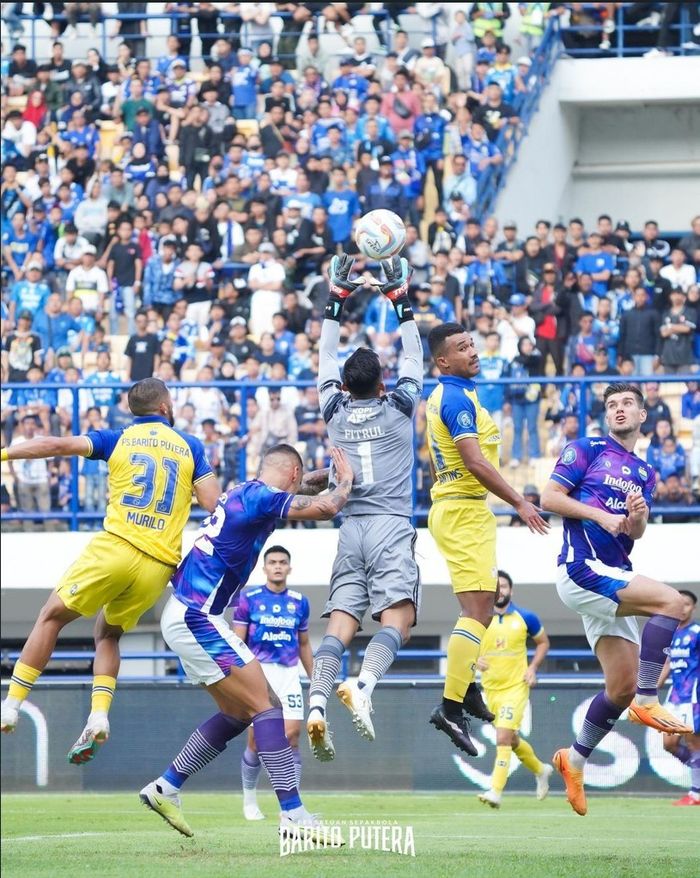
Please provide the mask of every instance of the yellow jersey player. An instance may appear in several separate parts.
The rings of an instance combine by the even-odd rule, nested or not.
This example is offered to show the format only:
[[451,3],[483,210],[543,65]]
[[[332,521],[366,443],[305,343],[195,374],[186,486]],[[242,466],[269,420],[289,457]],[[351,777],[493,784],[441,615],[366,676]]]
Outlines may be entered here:
[[496,546],[496,520],[487,503],[488,491],[513,506],[520,517],[533,533],[546,534],[548,527],[536,508],[507,484],[498,471],[500,432],[487,411],[480,405],[473,379],[479,372],[479,358],[471,337],[459,323],[444,323],[431,330],[428,341],[433,359],[440,373],[439,383],[427,401],[427,428],[429,448],[435,479],[431,490],[432,504],[428,521],[429,529],[447,564],[453,589],[460,605],[461,613],[448,642],[446,678],[442,702],[431,714],[430,722],[448,735],[457,747],[472,756],[478,755],[469,735],[469,721],[464,711],[490,722],[494,718],[485,708],[473,681],[482,638],[492,618],[497,581]]
[[96,535],[65,574],[45,604],[15,666],[6,700],[2,702],[1,732],[14,732],[22,704],[52,655],[60,631],[73,620],[99,613],[95,628],[95,653],[91,711],[86,727],[68,755],[74,765],[89,761],[109,735],[108,713],[114,693],[120,663],[119,640],[160,597],[181,559],[181,536],[190,514],[193,490],[201,507],[212,513],[221,491],[198,439],[173,429],[173,403],[164,383],[151,377],[132,385],[127,396],[134,423],[121,431],[101,430],[79,436],[35,438],[2,451],[2,460],[74,456],[105,460],[109,470],[109,502],[102,532]]
[[[481,654],[477,662],[488,707],[495,715],[494,723],[497,736],[497,750],[490,788],[478,796],[480,801],[494,808],[500,808],[501,795],[507,781],[512,753],[536,776],[538,801],[546,798],[553,768],[538,759],[531,745],[518,734],[529,698],[530,688],[536,685],[536,674],[549,649],[549,639],[539,619],[533,612],[515,605],[512,601],[513,581],[507,572],[499,570],[494,615],[482,639]],[[529,665],[527,659],[527,641],[529,636],[536,645],[535,653]]]

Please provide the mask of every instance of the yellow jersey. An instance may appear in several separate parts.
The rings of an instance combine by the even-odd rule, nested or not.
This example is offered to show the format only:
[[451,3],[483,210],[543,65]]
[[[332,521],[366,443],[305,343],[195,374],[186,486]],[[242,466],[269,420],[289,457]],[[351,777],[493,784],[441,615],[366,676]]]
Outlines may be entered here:
[[103,525],[106,531],[120,537],[144,553],[163,563],[175,566],[180,562],[182,532],[190,514],[193,486],[199,481],[213,475],[202,444],[198,439],[176,430],[161,416],[135,417],[133,424],[121,430],[107,430],[93,431],[85,434],[91,446],[87,458],[107,461],[109,500]]
[[480,656],[484,658],[488,664],[488,669],[482,672],[481,682],[486,690],[509,688],[523,683],[523,677],[528,665],[527,654],[527,638],[539,635],[544,629],[536,614],[511,602],[503,614],[495,613],[486,631],[482,636]]
[[499,464],[500,431],[485,408],[480,405],[474,383],[470,380],[449,376],[441,376],[438,385],[428,398],[426,411],[428,443],[436,480],[430,492],[433,502],[449,496],[462,497],[485,497],[487,491],[465,466],[456,445],[460,439],[472,437],[477,438],[484,457],[498,470]]

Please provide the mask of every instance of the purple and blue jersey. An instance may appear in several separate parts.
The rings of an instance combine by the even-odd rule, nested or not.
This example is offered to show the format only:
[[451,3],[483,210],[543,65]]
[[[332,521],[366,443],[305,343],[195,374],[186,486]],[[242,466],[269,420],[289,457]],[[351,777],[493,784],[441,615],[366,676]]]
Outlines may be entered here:
[[210,615],[221,615],[249,578],[267,538],[275,528],[277,520],[286,517],[294,495],[272,488],[257,479],[236,486],[221,497],[215,510],[203,523],[193,547],[180,564],[172,579],[173,595],[189,608]]
[[[647,505],[651,507],[656,478],[654,470],[649,464],[608,436],[604,438],[583,438],[567,444],[550,477],[565,487],[572,498],[589,506],[615,514],[626,513],[626,496],[631,493],[641,492]],[[615,537],[593,521],[563,518],[564,540],[557,564],[569,564],[591,560],[597,560],[608,566],[631,571],[632,567],[629,557],[634,542],[626,533]]]
[[675,633],[668,651],[672,685],[670,700],[673,703],[690,703],[697,704],[700,700],[700,623],[690,622],[687,626],[679,627]]
[[246,588],[241,594],[234,616],[234,623],[244,624],[248,626],[248,633],[245,639],[248,646],[259,661],[263,663],[274,663],[289,667],[296,667],[299,660],[299,632],[307,631],[310,611],[308,599],[299,592],[287,589],[282,592],[274,592],[266,586]]

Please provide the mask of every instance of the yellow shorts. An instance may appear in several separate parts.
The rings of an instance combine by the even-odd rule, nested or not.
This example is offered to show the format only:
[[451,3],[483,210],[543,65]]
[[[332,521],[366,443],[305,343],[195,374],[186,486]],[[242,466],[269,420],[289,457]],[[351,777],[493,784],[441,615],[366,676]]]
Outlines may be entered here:
[[473,591],[497,591],[496,536],[496,519],[484,499],[446,499],[432,504],[428,520],[429,530],[447,564],[454,593]]
[[529,700],[530,690],[528,685],[521,683],[506,689],[492,690],[484,689],[485,700],[489,708],[496,716],[493,725],[497,728],[503,728],[518,731],[521,725],[524,713]]
[[81,555],[66,572],[57,586],[56,592],[66,607],[86,617],[93,616],[102,608],[108,624],[121,627],[125,631],[134,627],[144,613],[154,605],[163,592],[176,568],[161,562],[145,554],[121,538],[107,532],[101,532],[92,539]]

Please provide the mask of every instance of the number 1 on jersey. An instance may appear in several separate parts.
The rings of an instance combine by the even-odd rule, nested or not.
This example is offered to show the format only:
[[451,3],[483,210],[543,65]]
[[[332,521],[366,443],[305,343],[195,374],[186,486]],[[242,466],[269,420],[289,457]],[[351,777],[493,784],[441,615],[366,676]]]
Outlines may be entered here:
[[371,448],[371,442],[367,441],[358,444],[357,448],[360,459],[362,478],[362,484],[370,484],[374,483],[374,475]]

